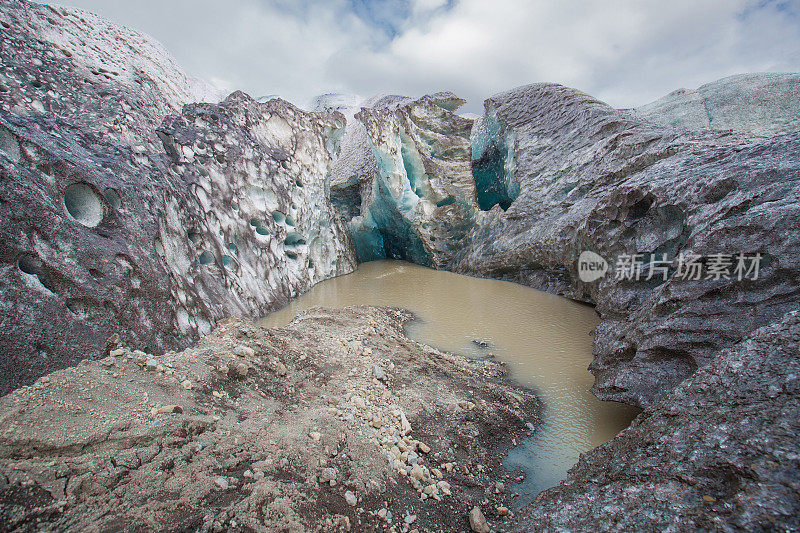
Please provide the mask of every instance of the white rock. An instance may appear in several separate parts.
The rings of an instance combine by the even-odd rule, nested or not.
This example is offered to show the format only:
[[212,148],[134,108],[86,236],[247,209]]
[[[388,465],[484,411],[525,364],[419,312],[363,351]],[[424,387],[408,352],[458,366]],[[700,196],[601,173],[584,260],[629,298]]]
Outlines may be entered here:
[[352,396],[351,401],[356,407],[360,409],[364,409],[366,408],[366,404],[363,398],[362,398],[358,396]]
[[475,408],[475,404],[473,402],[465,400],[462,400],[458,402],[459,407],[463,409],[464,410],[472,410]]
[[478,533],[490,533],[490,529],[484,515],[479,507],[475,505],[469,514],[469,520],[470,526],[473,532]]
[[401,429],[401,435],[406,435],[408,434],[413,430],[404,412],[400,409]]
[[327,467],[329,468],[323,468],[319,476],[319,481],[324,483],[325,482],[335,481],[337,478],[337,472],[335,468]]
[[251,348],[243,345],[238,345],[240,346],[235,347],[233,351],[234,354],[241,357],[252,357],[255,355],[255,351]]

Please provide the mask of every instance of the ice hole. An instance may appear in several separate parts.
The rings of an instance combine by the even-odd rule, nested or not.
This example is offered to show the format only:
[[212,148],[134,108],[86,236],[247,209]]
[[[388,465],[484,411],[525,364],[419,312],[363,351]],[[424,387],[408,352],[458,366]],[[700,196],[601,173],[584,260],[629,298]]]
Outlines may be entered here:
[[95,227],[102,221],[104,214],[102,202],[98,195],[91,186],[85,183],[78,183],[68,186],[64,193],[64,204],[68,212],[76,221],[85,226],[90,227]]
[[298,246],[306,244],[306,240],[302,234],[295,232],[288,233],[283,243],[287,246]]
[[206,265],[210,264],[214,262],[214,255],[210,252],[209,251],[205,251],[200,254],[199,259],[199,263],[202,265]]
[[18,266],[21,271],[26,274],[36,276],[38,275],[41,267],[41,262],[39,259],[29,255],[23,255],[18,260]]
[[106,188],[103,193],[109,205],[114,209],[119,209],[122,203],[121,198],[119,194],[115,189],[111,188]]

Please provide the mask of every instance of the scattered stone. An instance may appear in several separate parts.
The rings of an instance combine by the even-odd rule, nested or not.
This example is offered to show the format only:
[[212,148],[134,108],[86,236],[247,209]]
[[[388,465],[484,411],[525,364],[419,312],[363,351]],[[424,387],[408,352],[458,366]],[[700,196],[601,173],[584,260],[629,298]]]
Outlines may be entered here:
[[401,435],[407,435],[411,433],[412,429],[411,425],[406,417],[405,413],[400,409],[401,428],[400,426]]
[[233,351],[234,354],[241,357],[252,357],[255,355],[255,351],[251,348],[243,345],[238,345],[240,346],[235,347]]
[[498,516],[504,517],[509,515],[510,511],[507,507],[501,505],[496,507],[496,512]]
[[109,352],[113,351],[120,346],[121,341],[121,337],[118,333],[114,333],[107,339],[106,344],[106,348]]
[[[435,391],[451,403],[473,391],[474,397],[487,399],[487,413],[504,413],[502,427],[490,421],[492,436],[508,432],[505,405],[494,399],[498,389],[518,391],[535,407],[533,395],[499,379],[478,384],[462,379],[464,372],[484,374],[477,363],[435,352],[422,352],[402,337],[402,326],[407,314],[361,306],[350,310],[318,310],[322,319],[305,321],[271,336],[253,336],[253,343],[277,344],[286,360],[297,361],[300,353],[308,350],[308,338],[317,342],[321,331],[336,337],[356,325],[360,317],[377,317],[385,323],[380,341],[419,385],[398,374],[398,394],[384,395],[385,388],[372,385],[372,363],[349,349],[343,362],[339,353],[330,354],[330,361],[317,360],[280,383],[270,369],[267,357],[275,362],[274,347],[264,347],[265,361],[233,357],[229,340],[240,328],[225,329],[225,322],[196,348],[160,357],[163,367],[176,369],[175,387],[191,378],[194,391],[169,398],[161,380],[135,369],[131,382],[114,383],[114,389],[93,386],[109,374],[97,361],[64,371],[65,379],[53,377],[49,389],[34,389],[44,396],[51,396],[54,385],[65,399],[84,401],[90,392],[97,399],[79,419],[67,417],[69,434],[92,436],[98,443],[79,457],[114,456],[120,468],[128,468],[123,489],[144,491],[163,485],[167,491],[181,492],[192,477],[205,482],[192,484],[191,495],[179,496],[179,504],[192,512],[213,512],[219,530],[232,529],[233,517],[241,524],[271,516],[265,530],[282,530],[294,523],[312,531],[318,525],[301,514],[313,503],[322,524],[339,514],[372,515],[379,524],[400,531],[454,531],[438,501],[460,495],[460,488],[442,482],[442,471],[427,463],[440,444],[449,458],[450,436],[457,434],[459,420],[442,420],[419,409]],[[14,395],[0,399],[10,412],[19,412],[9,420],[48,420],[52,411],[19,403]],[[17,476],[14,468],[56,470],[30,461],[38,452],[25,446],[25,460],[13,460],[10,466],[0,465],[0,481]],[[232,376],[238,363],[249,365],[248,379],[236,383],[236,395],[217,370],[226,361]],[[403,409],[413,409],[421,433],[437,443],[433,452],[413,434]],[[149,498],[142,509],[162,521],[172,516],[157,498]],[[465,464],[489,454],[496,437],[477,442]],[[140,447],[141,436],[155,431],[165,436],[152,452]],[[412,526],[405,524],[403,511],[392,519],[386,500],[395,504],[405,501]],[[340,500],[313,496],[317,490],[333,494],[331,487],[342,487],[337,493],[349,501],[343,514]],[[81,493],[74,508],[83,511],[97,505],[96,496]],[[102,497],[124,502],[127,496],[116,497],[115,488],[97,489]],[[108,441],[108,419],[126,424]],[[243,499],[218,497],[243,487],[247,487]],[[1,439],[4,453],[18,453],[13,440]],[[267,392],[267,408],[262,410],[260,392]],[[66,518],[54,517],[55,526],[67,525]],[[358,368],[357,378],[347,377],[352,366]],[[410,489],[415,491],[418,498],[408,502]],[[456,476],[458,483],[474,483]],[[130,508],[127,518],[140,511]],[[204,505],[213,501],[213,511]],[[110,518],[99,521],[111,525]]]
[[366,404],[364,400],[364,399],[359,396],[352,396],[351,401],[356,407],[360,409],[364,409],[366,408]]
[[372,367],[373,369],[373,373],[376,379],[383,381],[387,379],[387,377],[384,371],[379,365],[375,364],[374,363]]
[[181,382],[181,387],[186,390],[191,390],[193,387],[193,383],[189,380],[188,379]]
[[236,379],[245,379],[247,376],[249,371],[249,367],[244,363],[239,362],[234,364],[229,370],[229,374]]
[[318,478],[320,482],[325,483],[335,482],[337,479],[337,472],[335,468],[327,467],[323,468]]
[[356,506],[357,502],[358,501],[356,496],[353,492],[349,491],[346,491],[344,496],[347,503],[351,506]]
[[182,407],[178,405],[165,405],[156,409],[159,414],[164,414],[173,413],[178,414],[183,413]]
[[473,532],[478,533],[490,533],[490,529],[483,513],[480,508],[480,507],[476,506],[472,508],[469,514],[469,520],[470,526]]

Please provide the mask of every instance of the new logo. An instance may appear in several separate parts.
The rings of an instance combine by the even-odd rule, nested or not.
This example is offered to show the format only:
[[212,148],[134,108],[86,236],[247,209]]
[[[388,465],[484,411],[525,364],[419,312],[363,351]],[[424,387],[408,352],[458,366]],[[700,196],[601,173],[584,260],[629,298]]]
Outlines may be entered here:
[[583,251],[578,258],[577,268],[579,277],[582,281],[587,283],[595,281],[603,277],[608,272],[609,268],[608,262],[601,256],[591,251]]

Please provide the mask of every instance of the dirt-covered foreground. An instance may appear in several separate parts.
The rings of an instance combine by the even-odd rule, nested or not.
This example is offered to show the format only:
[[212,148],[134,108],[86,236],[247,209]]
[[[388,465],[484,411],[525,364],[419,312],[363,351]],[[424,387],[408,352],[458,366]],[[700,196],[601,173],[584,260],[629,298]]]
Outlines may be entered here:
[[[316,309],[301,315],[288,328],[271,330],[230,318],[193,348],[156,357],[111,344],[109,356],[46,376],[0,399],[0,529],[108,530],[399,531],[463,531],[470,528],[468,514],[477,505],[493,529],[502,529],[511,518],[509,485],[516,473],[502,470],[502,456],[537,420],[540,405],[532,394],[504,380],[504,366],[493,361],[475,361],[445,353],[409,340],[403,334],[403,324],[413,317],[404,310],[358,306],[343,310]],[[472,528],[487,530],[474,510]]]

